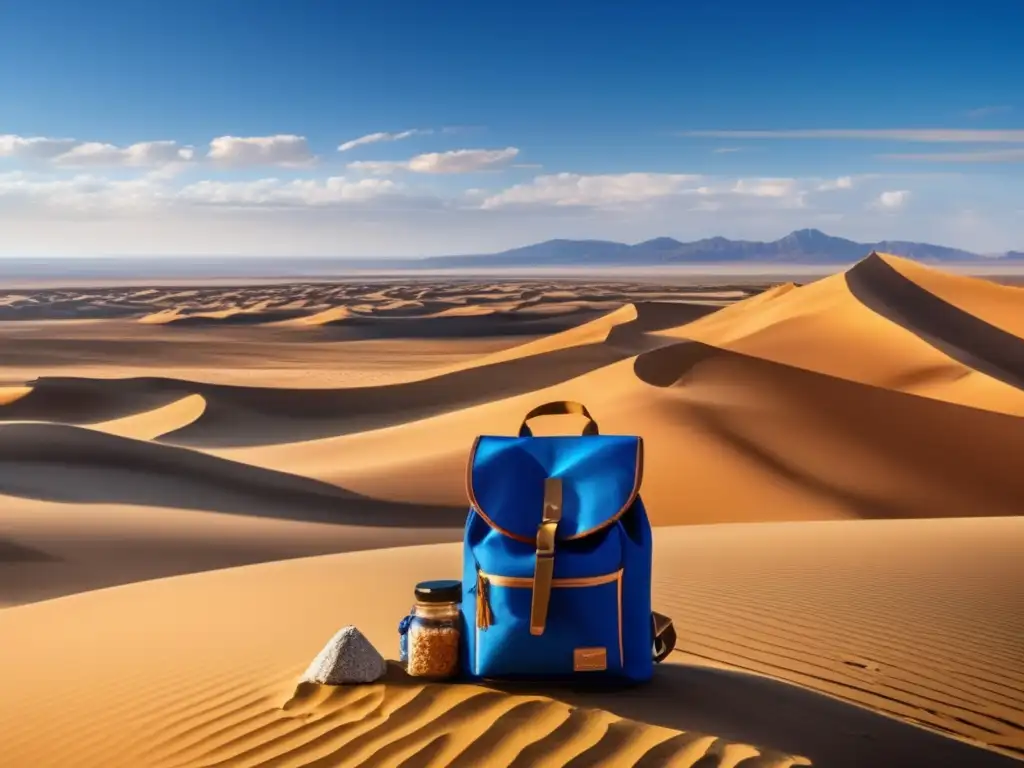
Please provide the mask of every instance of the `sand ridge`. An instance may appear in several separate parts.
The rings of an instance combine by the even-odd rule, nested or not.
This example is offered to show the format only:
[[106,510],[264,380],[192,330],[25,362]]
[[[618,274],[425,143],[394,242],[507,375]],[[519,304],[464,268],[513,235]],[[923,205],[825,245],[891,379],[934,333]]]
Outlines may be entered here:
[[947,303],[967,312],[976,317],[1024,339],[1024,324],[1020,312],[1020,305],[1024,298],[1024,289],[1019,285],[1006,285],[972,276],[950,275],[940,270],[929,268],[909,259],[889,254],[882,254],[881,258],[892,268],[925,290]]

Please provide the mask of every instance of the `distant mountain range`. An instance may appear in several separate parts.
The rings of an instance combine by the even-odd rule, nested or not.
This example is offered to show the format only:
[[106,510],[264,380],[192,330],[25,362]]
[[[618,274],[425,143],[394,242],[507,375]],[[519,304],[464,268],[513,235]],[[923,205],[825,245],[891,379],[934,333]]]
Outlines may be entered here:
[[1024,262],[1024,252],[1009,252],[1000,256],[986,256],[954,248],[924,243],[901,241],[862,243],[828,235],[816,229],[803,229],[771,242],[737,240],[715,237],[685,243],[668,237],[661,237],[633,245],[603,240],[553,240],[492,254],[431,257],[414,260],[403,260],[403,266],[429,268],[487,267],[596,266],[714,265],[719,264],[768,263],[814,265],[835,265],[855,262],[874,251],[896,254],[929,263],[988,263]]
[[917,242],[893,241],[862,243],[830,236],[816,229],[801,229],[773,242],[745,241],[716,237],[685,243],[665,236],[633,245],[601,240],[553,240],[491,254],[403,258],[280,257],[162,256],[48,257],[0,257],[0,290],[31,281],[57,282],[138,280],[140,285],[152,280],[255,279],[289,279],[326,278],[356,273],[384,273],[446,269],[467,271],[497,269],[645,267],[694,265],[712,268],[727,265],[818,266],[827,271],[853,264],[875,251],[897,254],[926,263],[1024,267],[1024,251],[1013,251],[1000,255],[984,255],[953,248]]

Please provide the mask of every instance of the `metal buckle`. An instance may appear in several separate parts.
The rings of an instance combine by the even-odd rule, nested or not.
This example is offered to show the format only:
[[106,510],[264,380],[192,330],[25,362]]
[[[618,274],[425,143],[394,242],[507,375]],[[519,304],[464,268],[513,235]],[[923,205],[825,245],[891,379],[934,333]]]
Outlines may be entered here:
[[558,520],[544,520],[538,528],[536,539],[536,553],[538,557],[553,557],[555,553],[555,537],[558,524]]

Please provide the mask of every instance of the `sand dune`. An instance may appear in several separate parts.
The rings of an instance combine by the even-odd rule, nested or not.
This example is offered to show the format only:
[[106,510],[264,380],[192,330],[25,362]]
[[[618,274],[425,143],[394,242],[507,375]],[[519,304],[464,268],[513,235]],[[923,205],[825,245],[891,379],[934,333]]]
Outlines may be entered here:
[[[887,302],[873,299],[891,295],[894,273],[880,256],[867,259],[847,274],[835,275],[802,287],[786,285],[738,303],[695,322],[662,332],[666,336],[691,339],[751,355],[880,387],[1016,415],[1024,415],[1024,393],[1011,377],[1015,352],[1022,342],[1011,337],[992,338],[990,333],[969,331],[965,343],[978,352],[974,357],[950,357],[951,345],[925,340],[916,328],[922,322],[931,325],[949,304],[927,305],[916,312],[917,321],[886,311],[883,305],[909,308],[912,302],[898,296]],[[976,363],[996,354],[997,367]]]
[[353,313],[349,307],[345,306],[333,307],[311,315],[304,315],[296,318],[286,319],[279,322],[283,326],[311,326],[315,327],[329,324],[339,320],[344,320],[352,317]]
[[[636,341],[648,329],[674,324],[707,311],[684,304],[630,305],[577,327],[439,371],[438,375],[399,385],[336,390],[230,387],[170,379],[91,380],[68,378],[48,378],[34,381],[30,392],[0,412],[0,419],[47,420],[90,425],[108,432],[112,420],[118,420],[115,429],[135,429],[128,424],[139,412],[164,408],[194,394],[203,399],[202,411],[177,409],[178,419],[168,421],[164,410],[145,419],[151,426],[139,425],[137,434],[167,437],[180,444],[213,445],[263,444],[338,434],[399,423],[523,392],[540,389],[622,359],[637,350]],[[615,344],[601,345],[615,326],[623,326]]]
[[1019,307],[1024,299],[1024,289],[1017,285],[1004,285],[975,277],[949,274],[940,270],[926,267],[906,258],[885,254],[882,258],[893,269],[939,299],[1013,335],[1024,338],[1024,319]]
[[228,308],[214,311],[185,314],[175,310],[150,315],[140,318],[140,322],[151,324],[174,324],[179,326],[258,325],[275,323],[304,316],[305,312],[301,309],[276,310]]
[[[215,446],[284,442],[383,427],[546,387],[620,360],[643,348],[642,336],[649,331],[702,314],[707,310],[679,304],[631,304],[581,326],[492,354],[414,382],[386,386],[337,390],[289,390],[281,388],[228,387],[169,379],[96,380],[51,378],[35,381],[31,392],[0,412],[0,419],[42,419],[87,425],[121,434],[166,438],[180,445]],[[198,400],[189,399],[190,407],[177,407],[173,419],[165,408],[195,394],[203,400],[203,408],[197,409]],[[139,425],[137,413],[157,408]]]
[[[853,294],[864,304],[970,368],[979,371],[1019,389],[1024,388],[1024,338],[1015,335],[943,300],[903,276],[881,256],[873,255],[845,273],[846,282]],[[1019,299],[1024,299],[1024,290],[1004,288],[1015,293]],[[929,274],[914,270],[918,277]]]
[[515,345],[531,338],[518,336],[430,339],[359,339],[333,338],[334,334],[311,334],[278,326],[186,327],[170,331],[165,326],[119,321],[48,321],[9,324],[0,328],[4,351],[0,385],[20,387],[39,378],[174,378],[224,384],[252,386],[323,389],[398,382],[427,377],[465,361]]
[[164,435],[182,429],[202,417],[206,407],[206,402],[201,395],[193,394],[151,410],[139,412],[119,418],[88,424],[93,429],[118,436],[146,440],[153,440]]
[[0,406],[8,405],[20,399],[31,392],[31,387],[4,387],[0,389]]
[[[0,631],[24,653],[0,658],[0,675],[22,695],[0,699],[0,732],[18,725],[8,752],[27,764],[61,760],[93,765],[201,765],[400,764],[404,758],[421,765],[564,765],[571,759],[626,765],[737,765],[776,765],[997,766],[1011,761],[856,706],[865,703],[964,739],[986,738],[1012,748],[1019,738],[1022,703],[1010,681],[998,682],[1020,618],[1020,594],[995,596],[988,589],[1012,573],[1024,532],[1016,519],[799,526],[666,529],[658,540],[655,604],[672,611],[680,625],[680,650],[650,686],[630,692],[418,685],[394,672],[384,684],[350,689],[295,688],[302,667],[340,623],[355,622],[380,649],[394,649],[394,618],[408,607],[409,585],[422,578],[458,572],[458,545],[410,548],[283,562],[134,585],[0,612]],[[89,626],[72,645],[49,630],[57,620]],[[726,671],[724,663],[803,683],[803,691],[766,678]],[[912,558],[900,561],[890,555],[912,543]],[[979,599],[996,600],[999,611],[984,611]],[[34,684],[45,665],[50,683]],[[895,621],[889,608],[894,601],[903,611]],[[350,590],[353,578],[371,588]],[[733,567],[720,567],[725,552]]]
[[[0,607],[0,680],[0,753],[18,765],[444,765],[995,766],[1024,755],[1024,664],[1019,653],[1024,597],[1020,584],[1024,388],[1020,379],[1020,293],[875,254],[848,272],[801,286],[788,283],[764,289],[541,281],[366,283],[27,291],[0,301],[0,383]],[[476,434],[515,434],[523,414],[539,402],[583,400],[607,433],[641,434],[645,441],[644,500],[656,529],[655,603],[679,625],[680,648],[650,686],[628,692],[417,684],[394,670],[382,684],[355,689],[295,687],[296,675],[340,624],[353,622],[389,654],[415,580],[455,575],[466,504],[464,465]],[[572,431],[579,421],[565,416],[536,423],[537,434]]]
[[[294,474],[273,471],[190,450],[61,424],[17,423],[0,425],[0,494],[80,504],[99,503],[214,511],[223,513],[378,526],[438,527],[456,529],[465,520],[464,504],[449,508],[403,504],[366,498],[339,487]],[[59,470],[65,482],[53,483],[53,471]]]
[[[645,490],[657,509],[675,508],[658,523],[880,516],[913,517],[1013,514],[1024,493],[1011,459],[1023,448],[1015,419],[858,384],[702,344],[685,342],[643,352],[634,362],[630,346],[672,320],[671,313],[641,322],[637,307],[627,307],[588,325],[481,360],[481,364],[415,382],[379,387],[318,391],[213,386],[162,379],[117,381],[41,380],[30,394],[3,408],[8,419],[51,419],[87,424],[120,419],[119,434],[159,433],[169,442],[197,447],[240,462],[350,488],[365,495],[413,504],[422,501],[450,508],[463,505],[462,468],[469,445],[484,423],[500,432],[514,432],[520,416],[538,401],[567,398],[586,400],[610,432],[639,431],[650,445]],[[132,428],[130,414],[166,406],[199,394],[206,407],[185,424],[154,425],[157,415]],[[765,313],[811,289],[834,288],[824,282],[778,295],[762,307]],[[921,343],[889,322],[878,318],[899,342]],[[686,508],[671,503],[681,482],[688,490]],[[980,438],[992,449],[984,457],[973,447]],[[670,333],[696,329],[715,315]],[[1006,387],[1011,409],[1018,391]],[[757,389],[736,385],[756,380]],[[410,481],[395,485],[396,474]]]
[[[722,303],[757,292],[758,286],[643,285],[626,283],[576,281],[570,284],[535,280],[511,280],[498,283],[455,281],[446,284],[425,282],[420,278],[404,284],[351,280],[335,283],[302,283],[287,285],[209,286],[188,290],[177,287],[140,289],[136,286],[101,288],[87,292],[70,288],[42,289],[12,294],[0,300],[0,320],[65,319],[70,317],[133,318],[143,324],[178,326],[261,325],[296,319],[298,325],[317,326],[330,317],[322,313],[346,307],[353,313],[377,319],[414,319],[445,314],[458,306],[474,306],[514,315],[521,313],[555,315],[589,310],[599,312],[631,300],[672,301],[705,300]],[[320,314],[320,321],[303,322]]]
[[51,378],[33,382],[32,392],[4,407],[0,420],[49,419],[80,424],[91,424],[173,402],[191,393],[202,397],[206,405],[202,413],[188,423],[160,434],[176,444],[204,447],[270,444],[342,434],[397,424],[486,402],[493,398],[537,390],[624,358],[627,354],[604,346],[557,350],[541,355],[470,367],[401,384],[327,390],[213,385],[170,379],[88,380]]
[[563,331],[553,334],[491,354],[480,360],[471,362],[460,367],[478,367],[482,364],[495,363],[518,359],[571,348],[600,343],[606,341],[611,330],[617,325],[634,323],[639,318],[636,304],[628,304],[598,318]]
[[[464,501],[463,471],[469,444],[482,428],[502,435],[516,432],[521,416],[536,404],[554,399],[583,399],[608,433],[641,433],[647,442],[644,492],[658,524],[876,517],[942,517],[1017,514],[1024,489],[1014,457],[1024,448],[1017,418],[856,383],[692,342],[679,343],[614,363],[557,385],[413,422],[336,438],[215,450],[220,455],[242,462],[302,474],[379,498],[453,505]],[[537,425],[540,433],[579,427],[568,417]],[[978,440],[989,449],[979,453]]]

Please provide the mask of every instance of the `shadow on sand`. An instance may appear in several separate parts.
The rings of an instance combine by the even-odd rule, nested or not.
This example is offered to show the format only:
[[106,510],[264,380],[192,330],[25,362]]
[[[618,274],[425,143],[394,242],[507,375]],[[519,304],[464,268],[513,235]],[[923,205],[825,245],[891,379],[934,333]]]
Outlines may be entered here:
[[373,499],[325,482],[224,459],[186,449],[126,438],[68,425],[37,423],[0,424],[0,493],[25,498],[79,504],[128,504],[327,523],[386,527],[450,528],[461,533],[466,508],[409,504]]
[[907,330],[962,364],[1017,388],[1024,389],[1024,340],[946,302],[905,277],[876,254],[872,254],[845,273],[845,279],[849,290],[863,304],[876,313]]
[[[693,739],[696,734],[713,734],[721,739],[754,745],[765,750],[805,756],[822,768],[918,768],[924,766],[931,768],[1007,768],[1020,764],[1011,758],[782,681],[735,671],[669,663],[657,667],[653,682],[638,687],[613,689],[586,688],[572,689],[522,684],[486,684],[491,688],[511,693],[542,695],[576,706],[604,709],[622,717],[687,732],[677,740]],[[678,747],[675,739],[653,748],[637,765],[652,766],[664,765],[658,758]],[[737,765],[763,765],[758,758]],[[393,673],[396,679],[403,677],[400,670]]]

